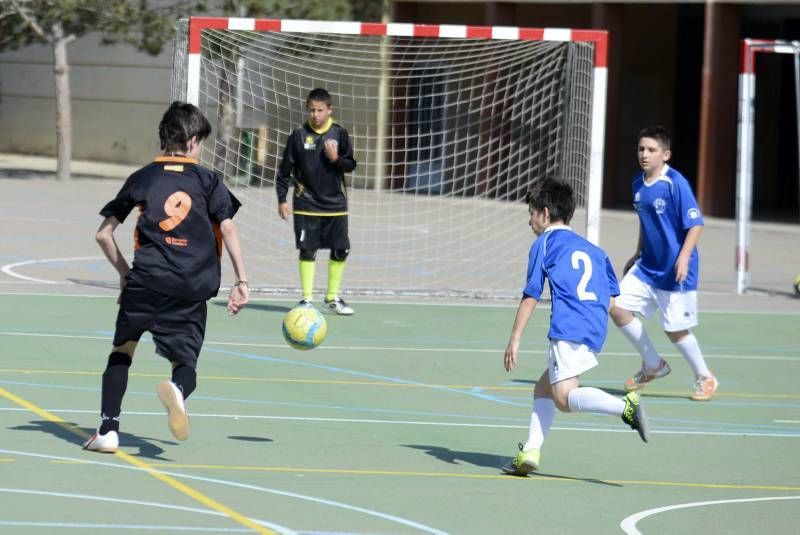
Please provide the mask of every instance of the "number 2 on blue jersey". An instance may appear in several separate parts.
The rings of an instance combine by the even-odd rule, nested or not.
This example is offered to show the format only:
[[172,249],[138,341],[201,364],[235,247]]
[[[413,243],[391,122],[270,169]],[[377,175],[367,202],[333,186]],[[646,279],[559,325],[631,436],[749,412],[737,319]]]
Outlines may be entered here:
[[591,278],[593,268],[591,260],[588,254],[582,251],[575,250],[571,256],[571,260],[572,268],[576,270],[583,269],[583,273],[577,286],[576,290],[579,301],[597,301],[597,297],[595,293],[587,290],[587,286]]

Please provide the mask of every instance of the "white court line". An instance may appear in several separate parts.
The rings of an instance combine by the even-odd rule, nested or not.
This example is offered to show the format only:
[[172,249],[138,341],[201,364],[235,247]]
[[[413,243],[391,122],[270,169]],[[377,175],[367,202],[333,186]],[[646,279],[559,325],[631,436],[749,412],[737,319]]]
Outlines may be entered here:
[[93,257],[75,257],[57,258],[33,260],[24,261],[3,265],[0,270],[10,276],[28,281],[30,281],[45,284],[60,284],[65,281],[56,281],[31,277],[19,274],[14,272],[14,268],[22,266],[50,263],[63,262],[86,261],[102,260],[104,257],[91,256]]
[[[448,535],[444,531],[394,515],[330,500],[296,493],[230,481],[189,475],[181,473],[159,470],[159,472],[176,478],[212,483],[292,498],[364,514],[406,526],[435,535]],[[146,471],[136,466],[94,461],[83,458],[75,458],[10,450],[0,449],[0,453],[5,454],[72,462],[96,465],[127,470]]]
[[800,420],[790,420],[776,419],[778,420],[773,420],[774,423],[781,423],[796,424],[800,424]]
[[[331,423],[385,424],[394,425],[406,425],[503,429],[528,429],[528,425],[518,424],[495,424],[433,421],[393,420],[349,418],[312,417],[237,414],[203,413],[191,412],[191,418],[220,418],[238,420],[248,420],[305,421]],[[651,434],[675,435],[723,436],[742,437],[786,438],[800,439],[800,434],[774,433],[751,433],[740,431],[731,432],[656,430],[651,429]],[[582,427],[568,427],[552,426],[550,430],[584,432],[611,433],[634,433],[631,429],[600,428]],[[45,409],[50,412],[65,414],[74,413],[85,414],[96,414],[97,410],[59,409]],[[125,416],[155,416],[163,419],[164,412],[126,411]],[[10,407],[12,408],[0,408],[0,412],[26,411],[27,409]]]
[[[220,512],[204,509],[137,500],[123,499],[71,493],[54,492],[26,489],[0,488],[0,493],[21,494],[98,501],[116,503],[127,505],[137,505],[203,514],[227,518],[225,514]],[[169,531],[176,530],[193,531],[236,532],[249,532],[253,530],[240,528],[213,528],[176,526],[120,525],[50,522],[13,522],[0,520],[0,526],[64,527],[68,528],[81,527],[112,529],[140,529]],[[248,518],[252,521],[270,528],[281,533],[296,534],[296,532],[286,527],[253,518]]]
[[[335,346],[325,345],[324,348],[330,350],[359,351],[382,351],[387,352],[396,351],[446,353],[484,353],[495,354],[502,350],[495,348],[488,349],[450,348],[404,347],[394,346]],[[112,336],[103,337],[99,336],[54,334],[46,333],[30,333],[14,331],[0,331],[0,335],[12,336],[98,340],[110,341]],[[792,357],[769,355],[745,355],[713,354],[705,353],[704,358],[735,360],[763,360],[786,361],[800,361],[800,357]],[[245,342],[226,342],[206,340],[203,344],[227,347],[249,347],[274,349],[288,347],[283,343],[272,344]],[[637,352],[616,352],[608,351],[601,354],[603,356],[615,356],[624,357],[639,356]],[[544,349],[520,350],[522,354],[540,354]],[[680,357],[677,353],[663,352],[662,355],[666,357]],[[143,339],[142,343],[151,341]]]
[[[375,296],[371,299],[351,301],[356,304],[384,304],[391,303],[391,306],[422,306],[445,307],[482,308],[500,308],[515,309],[517,305],[516,299],[508,299],[508,303],[483,303],[467,298],[467,302],[458,302],[459,297],[452,301],[448,302],[392,300],[391,296]],[[800,315],[800,310],[788,310],[782,311],[709,309],[703,311],[702,314],[736,315],[765,315],[788,316]],[[103,295],[93,294],[67,294],[36,292],[29,293],[0,292],[0,295],[41,297],[72,297],[85,298],[89,297],[118,298],[116,294]],[[278,302],[297,303],[296,298],[266,297],[255,297],[250,298],[250,302]],[[537,310],[542,309],[549,310],[551,307],[549,302],[544,301],[537,304]],[[46,284],[61,284],[73,286],[76,284],[69,281],[51,281]],[[228,291],[230,287],[222,286],[221,290]],[[225,298],[213,298],[212,300],[225,301]],[[102,259],[102,257],[84,257],[89,258]],[[253,291],[259,290],[254,286]],[[732,292],[731,297],[736,296]],[[705,292],[700,292],[701,296]]]
[[[628,535],[643,535],[636,527],[637,522],[646,517],[664,512],[687,508],[702,507],[712,505],[752,502],[787,500],[793,500],[800,499],[800,496],[783,496],[779,497],[772,497],[741,499],[735,499],[687,503],[656,508],[636,513],[625,518],[620,524],[621,529]],[[724,532],[724,526],[717,526],[717,529],[721,528]],[[730,526],[732,530],[734,526]]]

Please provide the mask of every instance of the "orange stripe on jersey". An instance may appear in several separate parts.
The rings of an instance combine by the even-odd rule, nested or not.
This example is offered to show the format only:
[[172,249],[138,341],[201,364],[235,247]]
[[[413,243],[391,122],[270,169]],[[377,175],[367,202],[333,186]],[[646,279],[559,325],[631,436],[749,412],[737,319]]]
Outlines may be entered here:
[[154,163],[182,163],[199,164],[199,160],[183,156],[159,156],[154,159]]
[[223,257],[222,256],[222,251],[223,239],[221,229],[219,223],[212,223],[212,229],[213,229],[217,244],[218,254],[219,258]]

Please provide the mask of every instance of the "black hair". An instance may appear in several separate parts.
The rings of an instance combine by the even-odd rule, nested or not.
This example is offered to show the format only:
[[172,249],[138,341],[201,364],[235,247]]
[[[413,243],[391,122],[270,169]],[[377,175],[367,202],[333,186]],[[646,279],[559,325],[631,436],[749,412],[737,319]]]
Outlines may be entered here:
[[657,125],[649,126],[640,131],[637,137],[637,145],[641,140],[643,138],[649,138],[657,140],[664,150],[669,150],[671,142],[668,131],[664,127]]
[[199,142],[211,135],[212,128],[209,122],[199,108],[189,103],[178,101],[174,101],[164,114],[158,127],[161,149],[165,152],[183,152],[188,149],[187,142],[196,136]]
[[332,100],[331,96],[327,90],[323,88],[316,88],[309,92],[306,102],[308,104],[313,101],[325,103],[329,108],[332,104]]
[[560,221],[564,224],[568,224],[574,214],[575,206],[575,198],[572,186],[560,178],[554,177],[547,177],[532,188],[528,193],[526,197],[526,201],[530,207],[538,211],[542,211],[545,207],[549,209],[550,219],[553,222]]

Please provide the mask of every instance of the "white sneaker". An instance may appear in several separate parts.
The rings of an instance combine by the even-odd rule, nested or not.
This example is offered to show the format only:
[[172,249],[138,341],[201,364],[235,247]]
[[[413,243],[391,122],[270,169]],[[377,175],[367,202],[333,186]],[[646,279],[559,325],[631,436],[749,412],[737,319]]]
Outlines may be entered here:
[[322,312],[327,314],[350,315],[354,315],[354,310],[345,303],[345,301],[340,298],[336,298],[332,300],[325,300],[322,308]]
[[157,385],[156,391],[159,398],[167,410],[169,428],[175,438],[181,441],[185,441],[188,437],[189,433],[189,423],[182,393],[175,384],[170,381],[163,381]]
[[98,429],[83,445],[84,450],[101,452],[106,453],[116,453],[119,445],[119,437],[117,432],[112,430],[105,434],[100,434]]

